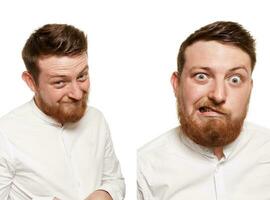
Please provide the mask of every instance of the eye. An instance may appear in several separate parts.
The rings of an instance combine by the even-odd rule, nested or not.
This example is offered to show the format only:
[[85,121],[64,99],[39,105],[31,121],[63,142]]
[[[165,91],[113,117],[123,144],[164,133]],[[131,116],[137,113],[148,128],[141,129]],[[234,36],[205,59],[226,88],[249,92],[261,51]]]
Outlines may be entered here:
[[201,81],[207,80],[208,78],[207,74],[203,73],[196,73],[198,74],[194,74],[196,75],[194,76],[196,80]]
[[233,84],[234,85],[239,85],[241,82],[242,81],[240,76],[238,75],[234,75],[230,77],[229,78],[229,82]]
[[77,79],[77,80],[82,81],[83,81],[87,80],[88,76],[88,73],[87,73],[80,75]]
[[57,81],[53,83],[54,87],[58,89],[63,88],[65,86],[65,82],[63,81]]

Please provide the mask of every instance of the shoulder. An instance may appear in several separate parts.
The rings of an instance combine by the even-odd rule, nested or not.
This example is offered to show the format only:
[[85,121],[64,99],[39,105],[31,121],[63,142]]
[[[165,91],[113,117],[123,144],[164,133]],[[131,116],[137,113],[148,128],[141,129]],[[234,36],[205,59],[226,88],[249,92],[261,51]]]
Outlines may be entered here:
[[109,132],[109,127],[107,122],[102,112],[98,109],[94,107],[90,106],[88,106],[86,111],[82,119],[77,123],[75,123],[75,126],[78,126],[78,128],[88,130],[89,133],[95,133],[101,137],[108,134]]
[[266,152],[270,152],[270,130],[261,126],[249,122],[245,122],[243,126],[242,131],[238,139],[237,140],[237,148],[243,153],[247,155],[254,155],[254,157],[256,157],[260,155],[264,155]]
[[138,159],[148,159],[151,157],[155,156],[155,154],[159,154],[166,151],[169,148],[174,146],[179,139],[179,127],[176,127],[166,132],[149,142],[145,144],[145,145],[138,149]]
[[83,118],[84,118],[88,120],[94,121],[98,122],[96,121],[101,121],[106,122],[105,118],[102,112],[98,109],[94,107],[90,106],[88,106],[84,116]]
[[266,163],[270,163],[270,130],[264,127],[248,122],[247,121],[244,125],[242,135],[247,135],[248,140],[245,144],[244,142],[245,147],[243,152],[244,154],[249,156],[249,160],[251,160],[251,158],[255,158],[261,162]]
[[270,141],[270,129],[266,128],[256,124],[248,122],[245,122],[244,126],[243,127],[243,133],[246,134],[250,134],[252,138],[265,141]]
[[102,116],[103,116],[102,112],[98,109],[92,106],[88,106],[85,114],[87,115]]
[[26,119],[31,113],[31,105],[30,107],[31,102],[32,101],[25,103],[12,110],[6,114],[0,117],[0,126],[5,123],[11,121],[14,123],[14,119]]

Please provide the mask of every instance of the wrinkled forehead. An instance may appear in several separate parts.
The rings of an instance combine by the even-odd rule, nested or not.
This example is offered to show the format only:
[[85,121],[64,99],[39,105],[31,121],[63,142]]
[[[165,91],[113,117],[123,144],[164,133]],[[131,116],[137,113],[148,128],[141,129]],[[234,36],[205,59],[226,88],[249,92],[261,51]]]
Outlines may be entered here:
[[224,44],[214,41],[198,41],[187,47],[185,51],[185,59],[184,70],[188,70],[194,67],[206,67],[215,70],[222,70],[226,71],[238,67],[243,67],[251,73],[251,59],[249,55],[244,51],[238,47],[233,45],[228,44]]
[[39,59],[38,60],[38,65],[40,72],[40,73],[47,74],[52,74],[56,73],[65,74],[70,74],[77,73],[84,69],[84,68],[88,67],[88,58],[86,53],[83,53],[83,54],[71,56],[53,56],[55,55],[44,56]]

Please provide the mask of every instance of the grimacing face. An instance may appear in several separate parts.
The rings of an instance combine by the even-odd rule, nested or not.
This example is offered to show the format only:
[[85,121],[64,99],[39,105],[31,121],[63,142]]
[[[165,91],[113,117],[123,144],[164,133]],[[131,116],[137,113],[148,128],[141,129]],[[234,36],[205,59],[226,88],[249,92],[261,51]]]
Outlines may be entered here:
[[250,96],[252,88],[252,80],[251,61],[249,55],[238,47],[213,41],[198,41],[186,48],[185,55],[185,62],[181,76],[176,72],[173,74],[171,80],[178,103],[178,112],[182,130],[188,137],[196,143],[208,147],[218,147],[227,145],[237,138],[241,131],[242,125],[247,113]]
[[35,83],[32,77],[28,72],[24,72],[22,76],[28,85],[35,93],[35,102],[40,109],[46,114],[50,116],[62,124],[69,122],[75,122],[82,118],[85,112],[87,105],[87,101],[90,82],[89,83],[88,68],[88,59],[86,51],[85,53],[79,55],[71,56],[51,56],[43,57],[38,60],[38,64],[40,71],[38,79],[38,84]]

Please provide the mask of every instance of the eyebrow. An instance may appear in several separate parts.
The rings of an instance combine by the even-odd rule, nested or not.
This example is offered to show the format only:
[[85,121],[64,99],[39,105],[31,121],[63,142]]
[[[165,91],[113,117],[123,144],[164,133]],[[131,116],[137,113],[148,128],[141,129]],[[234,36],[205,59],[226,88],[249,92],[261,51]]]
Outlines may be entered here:
[[195,66],[191,67],[192,68],[188,71],[192,71],[195,70],[200,69],[208,71],[211,71],[211,68],[209,67],[198,66]]
[[230,71],[234,71],[242,69],[248,73],[248,71],[246,67],[242,66],[237,66],[239,67],[235,67],[229,70]]
[[[190,71],[198,69],[200,69],[208,71],[212,71],[213,70],[209,67],[197,66],[195,66],[191,68]],[[238,70],[242,70],[241,69],[247,72],[248,74],[248,71],[246,67],[244,66],[240,66],[236,67],[229,69],[230,72]]]
[[[49,73],[50,79],[59,78],[65,78],[68,76],[64,75],[58,75],[60,74],[50,75]],[[82,74],[89,69],[89,66],[87,65],[77,74],[80,75]]]
[[87,64],[83,69],[82,71],[81,69],[81,73],[80,71],[79,75],[87,71],[88,71],[89,67]]

